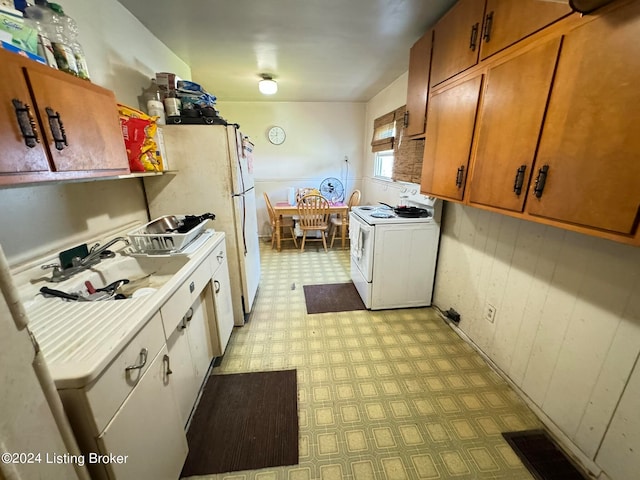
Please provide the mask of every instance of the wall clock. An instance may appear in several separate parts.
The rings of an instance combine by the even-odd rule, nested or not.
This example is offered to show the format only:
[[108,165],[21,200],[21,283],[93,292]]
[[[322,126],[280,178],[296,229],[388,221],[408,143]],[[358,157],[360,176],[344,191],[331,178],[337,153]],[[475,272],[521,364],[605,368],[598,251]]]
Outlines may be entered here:
[[285,142],[286,136],[285,132],[282,127],[278,126],[273,126],[267,131],[267,136],[270,142],[275,145],[280,145]]

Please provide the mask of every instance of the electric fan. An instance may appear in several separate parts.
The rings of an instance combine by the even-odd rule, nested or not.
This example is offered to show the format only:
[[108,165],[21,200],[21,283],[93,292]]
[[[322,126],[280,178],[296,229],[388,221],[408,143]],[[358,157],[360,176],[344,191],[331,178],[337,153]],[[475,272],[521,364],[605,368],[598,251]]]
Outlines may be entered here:
[[334,202],[340,202],[344,200],[344,187],[342,183],[338,178],[330,177],[323,180],[320,185],[319,190],[322,195],[328,200]]

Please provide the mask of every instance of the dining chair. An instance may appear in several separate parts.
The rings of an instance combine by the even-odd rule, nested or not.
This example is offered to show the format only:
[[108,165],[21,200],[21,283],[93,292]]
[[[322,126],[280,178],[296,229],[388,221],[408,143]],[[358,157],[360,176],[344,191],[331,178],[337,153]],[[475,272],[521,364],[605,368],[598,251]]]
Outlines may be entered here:
[[[285,216],[280,220],[281,234],[281,241],[288,240],[292,240],[296,248],[298,248],[296,236],[294,230],[294,222],[293,218],[289,216]],[[272,204],[266,192],[263,193],[272,228],[271,241],[271,247],[274,248],[276,237],[276,214]],[[283,234],[286,228],[291,233],[291,237],[285,237]]]
[[328,200],[322,196],[313,194],[302,197],[297,204],[299,220],[299,226],[303,233],[301,245],[301,252],[304,251],[305,244],[308,231],[318,231],[320,232],[325,252],[327,252],[326,235],[329,225],[329,219],[330,213]]
[[[360,202],[361,196],[361,192],[356,189],[352,193],[349,199],[348,204],[348,208],[347,212],[344,216],[340,216],[331,218],[331,222],[333,230],[331,242],[330,246],[332,249],[335,238],[337,230],[342,228],[343,222],[348,230],[349,220],[349,213],[354,206],[358,206]],[[341,235],[341,240],[343,240],[342,237],[342,232]]]

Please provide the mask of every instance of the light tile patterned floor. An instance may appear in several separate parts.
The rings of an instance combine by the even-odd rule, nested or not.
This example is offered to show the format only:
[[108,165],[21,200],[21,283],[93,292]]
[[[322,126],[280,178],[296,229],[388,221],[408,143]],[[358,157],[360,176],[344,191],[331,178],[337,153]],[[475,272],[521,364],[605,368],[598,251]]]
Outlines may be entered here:
[[350,281],[348,251],[333,249],[327,253],[310,246],[303,254],[290,248],[277,253],[264,244],[261,249],[263,270],[258,297],[248,325],[235,329],[223,361],[214,371],[219,374],[296,368],[298,373],[300,444],[300,465],[201,477],[196,478],[233,480],[446,479],[532,479],[499,432],[542,427],[541,423],[509,386],[430,308],[377,311],[362,311],[306,315],[303,285]]

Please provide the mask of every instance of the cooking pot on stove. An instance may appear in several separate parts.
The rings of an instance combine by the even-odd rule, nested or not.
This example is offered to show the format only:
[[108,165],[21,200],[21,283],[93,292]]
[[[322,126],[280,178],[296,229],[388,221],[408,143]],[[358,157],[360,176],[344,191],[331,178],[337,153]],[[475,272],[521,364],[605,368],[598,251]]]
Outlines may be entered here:
[[382,202],[378,202],[384,205],[393,210],[395,214],[401,217],[412,218],[427,217],[431,215],[428,210],[423,208],[411,206],[400,206],[394,207]]

